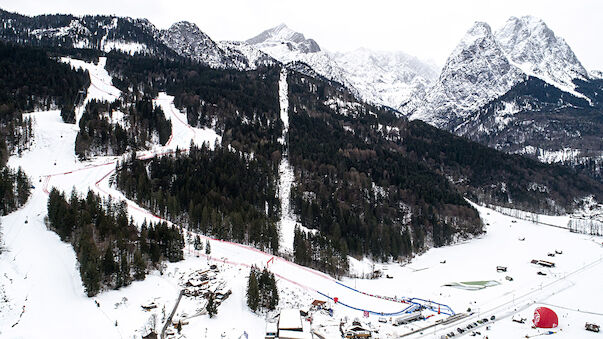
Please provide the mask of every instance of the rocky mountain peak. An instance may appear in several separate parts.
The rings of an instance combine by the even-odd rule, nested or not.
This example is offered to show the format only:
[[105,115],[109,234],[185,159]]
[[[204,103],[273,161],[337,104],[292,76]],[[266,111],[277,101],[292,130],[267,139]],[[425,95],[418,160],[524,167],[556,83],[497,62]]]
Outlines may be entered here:
[[584,79],[588,77],[588,73],[563,38],[557,36],[541,19],[531,16],[524,16],[520,18],[510,17],[503,27],[495,33],[495,38],[510,60],[526,73],[537,77],[566,91],[572,92],[575,87],[573,79]]
[[181,55],[216,68],[233,67],[231,60],[226,56],[224,51],[207,35],[199,29],[197,25],[193,23],[185,21],[181,21],[174,24],[166,30],[162,31],[161,38],[166,45],[177,53]]
[[412,119],[420,119],[439,127],[445,128],[467,118],[471,112],[491,100],[507,92],[511,87],[522,79],[522,72],[510,63],[503,51],[496,41],[489,25],[483,22],[476,22],[466,33],[449,57],[436,83],[423,99],[418,98],[410,102],[404,109],[406,114],[410,113]]
[[249,44],[256,45],[261,49],[273,49],[276,47],[281,47],[285,46],[288,50],[303,53],[313,53],[321,51],[319,45],[312,39],[306,39],[304,35],[291,29],[283,23],[282,24],[264,31],[258,35],[246,41]]

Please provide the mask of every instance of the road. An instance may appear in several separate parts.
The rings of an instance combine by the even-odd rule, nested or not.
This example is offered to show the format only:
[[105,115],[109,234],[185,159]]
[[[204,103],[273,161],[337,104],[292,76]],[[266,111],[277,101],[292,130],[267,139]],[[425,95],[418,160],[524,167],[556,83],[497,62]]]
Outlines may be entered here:
[[164,339],[167,328],[171,323],[174,315],[177,309],[184,292],[184,290],[180,290],[180,292],[177,299],[175,304],[162,329],[161,334],[161,338]]

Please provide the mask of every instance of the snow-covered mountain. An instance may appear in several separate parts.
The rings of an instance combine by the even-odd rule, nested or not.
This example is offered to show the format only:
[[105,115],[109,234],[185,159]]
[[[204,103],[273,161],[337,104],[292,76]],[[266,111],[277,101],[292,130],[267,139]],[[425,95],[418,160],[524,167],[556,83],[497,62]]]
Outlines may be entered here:
[[380,103],[398,109],[402,103],[407,102],[413,95],[424,92],[427,87],[437,80],[438,71],[436,66],[422,61],[415,57],[402,52],[373,51],[365,48],[361,48],[345,53],[337,52],[331,54],[332,59],[345,71],[347,80],[361,95],[366,100],[376,103]]
[[554,32],[540,19],[530,16],[525,16],[520,18],[514,17],[509,18],[505,25],[495,33],[496,40],[507,56],[509,60],[526,74],[535,76],[563,90],[575,93],[573,79],[585,79],[589,77],[587,72],[564,39],[556,36]]
[[488,102],[504,94],[523,78],[522,72],[510,62],[496,40],[489,25],[483,22],[476,22],[466,33],[449,57],[444,66],[438,80],[423,98],[416,97],[404,107],[404,112],[408,112],[412,119],[419,119],[441,128],[447,128],[461,120],[467,119],[474,111]]
[[180,55],[208,65],[217,68],[230,68],[234,67],[231,60],[221,48],[208,35],[201,31],[196,24],[185,21],[174,23],[169,29],[162,31],[161,37],[163,42],[170,48]]
[[453,130],[456,125],[463,122],[458,120],[470,118],[477,109],[510,90],[512,86],[532,75],[562,90],[580,97],[586,97],[575,90],[576,86],[573,81],[577,79],[586,80],[590,76],[563,38],[557,37],[551,29],[540,19],[530,16],[519,17],[511,17],[501,29],[493,33],[489,25],[481,22],[476,22],[450,55],[437,81],[425,97],[418,97],[403,108],[403,112],[413,119],[421,119],[436,126]]
[[[501,29],[494,33],[486,23],[478,22],[469,30],[448,58],[438,80],[423,97],[416,95],[401,111],[412,119],[419,119],[436,126],[506,152],[526,154],[542,160],[561,159],[566,163],[583,168],[596,176],[600,176],[603,141],[602,105],[598,95],[603,89],[603,83],[594,71],[588,72],[582,65],[566,42],[555,34],[542,20],[529,16],[519,18],[511,17]],[[544,157],[540,154],[555,154],[569,149],[572,159],[560,157]]]
[[238,42],[221,42],[217,43],[201,30],[196,24],[184,21],[173,24],[169,29],[162,31],[161,37],[164,43],[181,56],[206,64],[213,68],[231,68],[243,70],[254,69],[261,65],[267,65],[274,64],[276,61],[266,54],[255,48],[247,44]]
[[17,43],[38,46],[53,46],[96,49],[107,52],[115,50],[130,54],[139,53],[161,56],[173,56],[173,52],[161,42],[159,30],[146,19],[136,19],[127,17],[105,16],[85,16],[81,17],[70,15],[46,15],[31,17],[5,11],[0,9],[0,39]]
[[283,23],[277,26],[269,29],[252,38],[240,43],[242,45],[247,45],[269,55],[280,62],[284,64],[299,62],[305,63],[320,75],[332,80],[336,81],[346,86],[356,95],[360,95],[348,78],[348,73],[336,63],[331,54],[322,50],[316,42],[312,39],[306,39],[303,34],[292,30]]
[[241,70],[250,70],[262,66],[271,66],[279,62],[267,54],[252,46],[243,42],[233,41],[221,41],[217,43],[221,49],[227,54],[234,64],[234,67]]
[[380,52],[362,48],[347,52],[331,52],[322,50],[313,39],[306,39],[302,33],[296,32],[282,24],[261,33],[246,42],[284,63],[302,62],[310,66],[319,74],[327,78],[341,83],[350,89],[354,94],[367,101],[378,104],[386,105],[397,109],[413,95],[417,92],[422,92],[437,79],[437,67],[402,52]]
[[271,55],[289,54],[290,52],[305,53],[313,53],[321,51],[319,45],[312,39],[306,39],[302,33],[296,32],[291,29],[284,24],[279,25],[269,29],[252,38],[248,39],[246,42],[251,45],[255,45],[258,48],[265,51],[269,51]]

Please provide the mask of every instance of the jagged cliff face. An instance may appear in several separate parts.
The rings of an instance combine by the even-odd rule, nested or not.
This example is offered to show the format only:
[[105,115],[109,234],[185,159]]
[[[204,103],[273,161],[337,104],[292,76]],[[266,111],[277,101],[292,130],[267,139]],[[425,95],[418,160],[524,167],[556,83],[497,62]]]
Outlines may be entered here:
[[248,44],[241,42],[222,42],[216,43],[210,37],[200,30],[198,26],[192,23],[183,21],[172,25],[169,29],[162,32],[162,39],[167,46],[182,56],[205,64],[213,68],[230,68],[242,70],[250,70],[262,66],[266,66],[276,64],[275,60],[266,54]]
[[535,76],[566,91],[575,89],[573,79],[586,79],[589,75],[564,39],[557,37],[554,33],[542,20],[529,16],[519,18],[511,17],[502,28],[495,33],[496,40],[511,62],[521,68],[526,74]]
[[418,97],[412,101],[404,108],[405,112],[410,112],[411,119],[419,119],[441,128],[451,129],[454,124],[468,118],[479,107],[507,92],[514,85],[522,80],[522,72],[509,62],[500,46],[496,41],[489,25],[482,22],[476,22],[472,28],[468,31],[449,57],[435,85],[429,89],[423,98]]

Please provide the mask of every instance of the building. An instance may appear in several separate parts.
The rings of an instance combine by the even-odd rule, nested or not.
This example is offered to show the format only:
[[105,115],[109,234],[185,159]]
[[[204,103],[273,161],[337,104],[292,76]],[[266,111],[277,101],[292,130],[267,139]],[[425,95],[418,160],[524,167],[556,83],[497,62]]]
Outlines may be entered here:
[[266,328],[265,339],[273,339],[277,337],[278,332],[278,328],[277,323],[269,322],[267,323],[266,324]]
[[314,300],[312,303],[312,307],[315,309],[323,309],[325,306],[326,302],[321,300]]
[[352,339],[357,339],[372,338],[372,331],[367,328],[359,321],[358,320],[354,320],[351,325],[352,326],[349,326],[343,330],[343,337],[347,339],[347,338]]
[[311,339],[312,337],[310,333],[304,330],[302,320],[299,309],[286,309],[281,311],[279,318],[278,325],[278,338],[283,339]]

